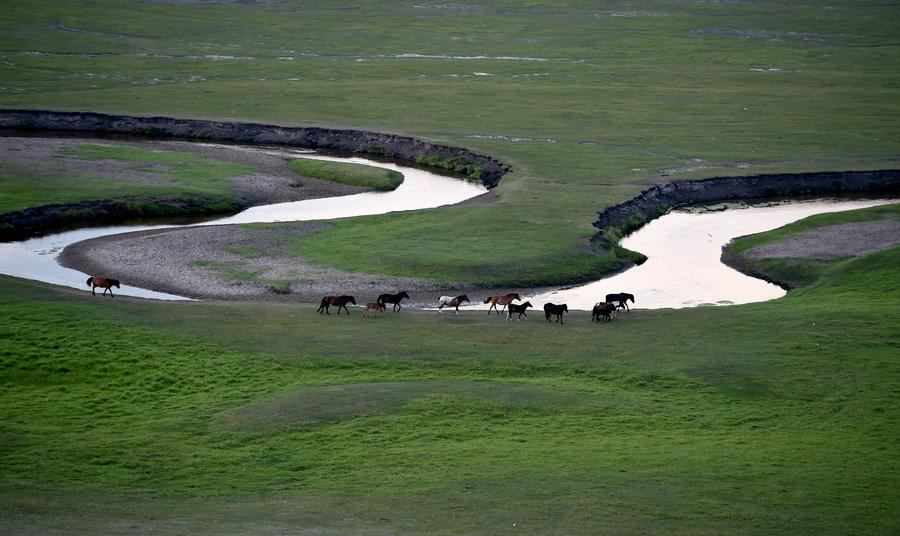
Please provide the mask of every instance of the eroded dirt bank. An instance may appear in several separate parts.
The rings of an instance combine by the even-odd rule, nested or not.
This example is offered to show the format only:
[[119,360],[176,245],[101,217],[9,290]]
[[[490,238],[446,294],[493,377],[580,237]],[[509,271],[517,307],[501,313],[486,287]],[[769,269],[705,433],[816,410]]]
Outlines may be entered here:
[[766,174],[737,177],[718,177],[706,179],[679,181],[651,187],[634,198],[603,210],[593,225],[601,231],[592,237],[592,243],[595,247],[604,248],[612,246],[608,233],[612,229],[624,235],[674,208],[691,204],[724,202],[742,200],[852,194],[900,193],[900,170],[825,172],[786,174]]

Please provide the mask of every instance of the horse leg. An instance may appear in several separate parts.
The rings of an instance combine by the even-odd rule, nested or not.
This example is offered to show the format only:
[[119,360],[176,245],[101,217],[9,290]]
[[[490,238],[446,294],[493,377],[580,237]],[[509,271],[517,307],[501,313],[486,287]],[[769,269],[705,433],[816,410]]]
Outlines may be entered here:
[[96,287],[94,286],[92,286],[92,295],[96,296],[95,291]]
[[114,297],[114,295],[111,289],[113,287],[109,287],[108,289],[110,293],[110,296],[113,297]]

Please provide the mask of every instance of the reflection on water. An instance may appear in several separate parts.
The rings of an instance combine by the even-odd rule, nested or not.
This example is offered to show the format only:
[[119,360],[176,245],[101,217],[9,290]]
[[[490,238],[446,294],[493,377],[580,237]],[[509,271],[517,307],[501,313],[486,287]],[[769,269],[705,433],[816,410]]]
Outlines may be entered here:
[[[314,155],[304,150],[229,146],[229,149],[256,151],[288,157],[298,157],[365,164],[398,171],[404,175],[404,181],[392,192],[369,192],[333,198],[317,199],[250,208],[236,215],[193,225],[218,225],[242,223],[268,223],[282,221],[304,221],[379,214],[397,211],[431,208],[460,202],[486,192],[486,188],[482,185],[442,176],[422,170],[359,158],[343,158]],[[86,287],[87,274],[58,265],[57,256],[66,246],[83,240],[120,233],[176,227],[171,225],[139,225],[89,228],[69,231],[19,242],[0,243],[0,273],[12,276],[82,289]],[[124,285],[116,294],[158,299],[178,300],[187,298]]]
[[622,246],[642,253],[649,258],[644,264],[616,275],[581,286],[528,297],[535,304],[548,302],[567,303],[570,309],[589,310],[608,293],[628,292],[636,296],[635,308],[681,308],[709,304],[725,305],[764,301],[782,297],[786,292],[778,286],[742,274],[720,262],[721,248],[735,237],[767,231],[815,214],[850,210],[894,202],[889,200],[859,200],[851,201],[818,200],[702,213],[676,211],[654,220],[623,240]]

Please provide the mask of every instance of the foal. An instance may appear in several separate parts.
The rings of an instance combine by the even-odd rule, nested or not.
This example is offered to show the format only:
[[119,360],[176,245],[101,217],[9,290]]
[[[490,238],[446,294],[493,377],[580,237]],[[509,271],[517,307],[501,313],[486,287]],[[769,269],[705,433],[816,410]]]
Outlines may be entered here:
[[532,307],[532,305],[528,300],[524,303],[519,305],[510,303],[508,306],[508,320],[512,320],[512,316],[514,313],[518,313],[517,321],[519,321],[523,315],[527,319],[527,315],[526,311],[528,307]]
[[365,304],[365,308],[363,316],[368,316],[369,311],[372,310],[378,311],[383,313],[385,310],[385,303],[381,302],[369,302]]

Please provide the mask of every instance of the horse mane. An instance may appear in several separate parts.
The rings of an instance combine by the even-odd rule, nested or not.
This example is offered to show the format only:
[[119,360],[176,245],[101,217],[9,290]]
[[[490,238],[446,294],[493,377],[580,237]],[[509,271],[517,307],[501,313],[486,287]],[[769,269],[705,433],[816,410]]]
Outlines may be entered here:
[[470,301],[466,294],[458,296],[455,299],[459,302],[463,300],[464,299],[468,302]]
[[109,281],[110,283],[118,288],[120,288],[120,281],[116,279],[109,279]]

